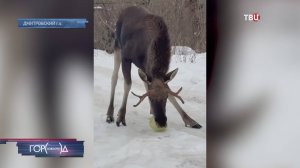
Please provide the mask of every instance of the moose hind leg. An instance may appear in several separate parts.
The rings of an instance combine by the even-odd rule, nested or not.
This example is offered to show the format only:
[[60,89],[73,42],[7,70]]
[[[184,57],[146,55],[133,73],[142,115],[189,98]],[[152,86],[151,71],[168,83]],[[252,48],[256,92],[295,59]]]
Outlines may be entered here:
[[188,127],[200,129],[202,126],[199,124],[189,116],[186,113],[181,107],[178,103],[174,96],[170,95],[169,94],[168,99],[173,105],[180,114],[185,124],[185,126],[190,126]]
[[111,79],[111,86],[110,101],[109,106],[107,112],[107,117],[106,122],[110,123],[114,121],[114,116],[113,118],[114,112],[114,101],[115,89],[117,84],[119,68],[120,68],[121,58],[121,54],[120,49],[115,49],[114,58],[114,66],[113,73]]
[[117,127],[118,125],[119,127],[121,122],[125,127],[126,125],[125,117],[126,113],[126,108],[128,96],[129,92],[131,88],[132,81],[131,80],[131,62],[122,61],[122,68],[124,79],[124,92],[122,104],[119,111],[118,116],[116,123]]

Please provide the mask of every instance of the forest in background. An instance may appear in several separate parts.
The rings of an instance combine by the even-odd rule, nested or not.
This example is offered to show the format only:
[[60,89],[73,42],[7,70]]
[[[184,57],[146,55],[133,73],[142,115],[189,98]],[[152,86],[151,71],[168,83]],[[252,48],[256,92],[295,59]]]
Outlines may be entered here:
[[132,6],[141,6],[147,8],[152,14],[158,15],[162,17],[166,23],[168,27],[172,46],[189,46],[194,50],[199,53],[206,52],[206,0],[94,0],[94,36],[94,43],[95,49],[99,49],[107,51],[109,53],[113,53],[114,36],[115,24],[120,12],[127,7]]

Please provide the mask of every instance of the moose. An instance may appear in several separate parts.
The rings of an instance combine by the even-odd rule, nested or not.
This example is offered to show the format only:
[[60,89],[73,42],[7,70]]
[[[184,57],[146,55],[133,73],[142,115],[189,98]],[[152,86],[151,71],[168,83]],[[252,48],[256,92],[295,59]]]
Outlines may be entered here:
[[203,127],[186,114],[175,98],[178,98],[183,103],[184,103],[183,99],[179,96],[182,87],[176,92],[174,92],[169,88],[168,83],[174,78],[178,71],[178,68],[168,73],[170,61],[171,53],[170,41],[167,27],[164,21],[161,17],[152,14],[142,7],[137,7],[133,6],[127,8],[122,11],[117,21],[116,26],[114,50],[114,67],[111,82],[111,86],[110,101],[108,109],[106,122],[110,123],[114,122],[114,98],[120,65],[122,65],[122,71],[124,78],[124,91],[122,103],[117,117],[116,124],[118,126],[122,125],[126,126],[125,116],[126,114],[126,106],[129,92],[132,84],[131,75],[131,69],[132,63],[139,68],[138,72],[139,76],[144,83],[146,89],[146,93],[140,96],[132,92],[133,95],[139,97],[139,102],[133,107],[137,107],[147,96],[149,98],[150,106],[150,112],[154,117],[155,121],[159,127],[167,127],[166,107],[167,99],[171,102],[180,114],[184,122],[186,127],[199,128]]

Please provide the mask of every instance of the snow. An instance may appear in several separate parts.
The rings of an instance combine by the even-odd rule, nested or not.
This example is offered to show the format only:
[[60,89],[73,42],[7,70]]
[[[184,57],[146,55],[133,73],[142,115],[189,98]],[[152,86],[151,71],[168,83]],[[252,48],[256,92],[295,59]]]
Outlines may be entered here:
[[102,9],[102,7],[100,6],[95,6],[94,9]]
[[173,54],[178,55],[185,55],[196,54],[196,52],[189,47],[185,46],[172,46],[171,50]]
[[[172,70],[178,67],[179,70],[175,78],[169,83],[171,88],[176,92],[182,85],[183,89],[181,95],[186,102],[182,106],[190,116],[203,126],[201,129],[186,128],[179,114],[171,104],[167,102],[168,129],[164,132],[156,132],[152,131],[148,124],[148,119],[150,115],[149,101],[145,101],[136,108],[132,106],[137,103],[138,99],[131,94],[128,97],[126,120],[127,126],[123,126],[117,127],[115,123],[109,124],[105,122],[107,109],[109,102],[111,77],[113,68],[113,55],[101,50],[94,50],[94,62],[95,66],[94,73],[94,91],[95,106],[94,121],[94,156],[95,158],[94,167],[101,168],[113,167],[132,168],[151,168],[155,167],[170,168],[202,168],[206,167],[206,53],[199,54],[197,53],[191,53],[196,56],[194,62],[183,62],[177,59],[183,55],[173,55],[170,68]],[[145,92],[144,86],[138,75],[136,66],[132,66],[132,86],[131,90],[140,95]],[[120,67],[118,83],[116,88],[115,105],[115,118],[122,101],[123,91],[123,78]]]

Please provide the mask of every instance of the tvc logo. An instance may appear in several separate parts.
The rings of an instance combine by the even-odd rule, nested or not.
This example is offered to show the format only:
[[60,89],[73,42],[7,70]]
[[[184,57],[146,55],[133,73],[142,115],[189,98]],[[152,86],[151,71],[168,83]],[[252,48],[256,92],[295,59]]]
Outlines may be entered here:
[[244,17],[245,21],[252,21],[256,22],[260,21],[261,18],[259,13],[254,13],[252,14],[244,14]]

